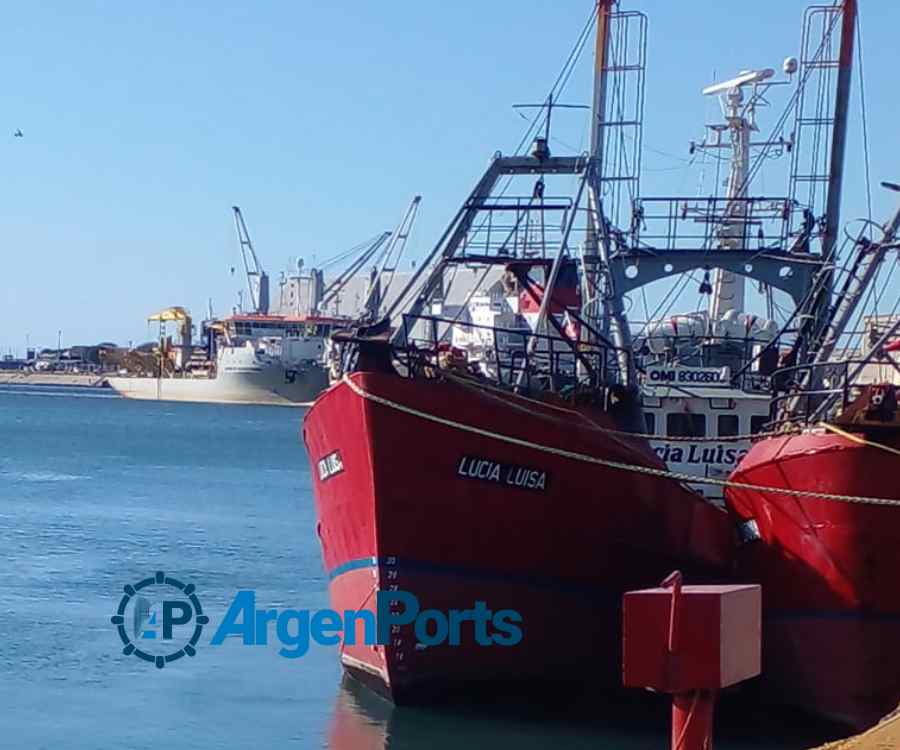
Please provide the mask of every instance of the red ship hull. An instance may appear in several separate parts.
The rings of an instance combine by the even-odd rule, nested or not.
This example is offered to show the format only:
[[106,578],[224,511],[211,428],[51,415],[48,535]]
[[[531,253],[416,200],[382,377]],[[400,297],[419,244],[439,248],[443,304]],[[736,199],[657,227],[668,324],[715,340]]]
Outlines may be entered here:
[[[900,508],[852,503],[729,487],[725,495],[730,510],[743,521],[755,520],[761,539],[747,543],[738,554],[740,574],[746,579],[762,583],[764,602],[763,676],[766,695],[860,729],[873,724],[900,704],[900,535]],[[758,485],[851,496],[900,499],[900,455],[835,434],[807,432],[798,435],[768,438],[756,443],[734,472],[732,480]],[[898,431],[888,431],[873,439],[896,449],[900,446]]]
[[[624,590],[655,584],[674,568],[708,572],[725,569],[731,554],[731,523],[726,515],[673,481],[660,477],[611,468],[583,457],[663,468],[645,443],[597,429],[615,427],[607,413],[596,407],[569,408],[449,381],[409,379],[391,374],[359,372],[324,392],[306,415],[303,432],[313,471],[322,553],[329,576],[332,607],[337,610],[374,610],[378,591],[404,590],[417,596],[421,609],[464,610],[483,600],[491,610],[513,609],[521,614],[523,639],[514,646],[481,646],[464,629],[461,644],[422,648],[406,625],[385,645],[341,645],[343,665],[398,703],[437,699],[460,686],[467,691],[485,683],[594,682],[620,686],[620,600]],[[504,468],[500,476],[479,476],[479,461]]]

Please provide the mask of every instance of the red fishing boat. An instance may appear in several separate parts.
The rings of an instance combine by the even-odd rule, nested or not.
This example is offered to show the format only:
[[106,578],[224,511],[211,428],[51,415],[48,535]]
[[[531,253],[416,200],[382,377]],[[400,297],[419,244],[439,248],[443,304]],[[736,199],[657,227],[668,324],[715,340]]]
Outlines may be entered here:
[[[897,365],[892,356],[900,319],[866,316],[861,302],[878,298],[868,293],[900,227],[900,210],[884,228],[882,238],[875,243],[860,233],[838,289],[832,267],[838,265],[835,243],[843,148],[857,3],[849,1],[822,11],[839,19],[841,28],[832,152],[825,234],[826,255],[836,260],[818,276],[807,306],[799,311],[799,333],[787,359],[798,364],[774,372],[770,434],[756,441],[731,476],[732,485],[726,489],[727,506],[740,523],[744,542],[737,555],[740,575],[762,584],[764,601],[764,691],[767,696],[858,728],[870,726],[900,704],[900,590],[895,579],[900,559],[900,422],[895,385]],[[854,333],[866,327],[863,344],[854,349]],[[857,356],[838,358],[835,353],[842,350]]]
[[388,646],[346,645],[340,651],[344,666],[399,702],[444,691],[458,683],[530,681],[597,681],[618,684],[619,602],[624,591],[656,580],[662,572],[684,565],[697,572],[723,569],[730,550],[730,532],[723,513],[668,479],[618,467],[661,468],[661,463],[644,442],[608,432],[623,426],[601,402],[571,400],[549,394],[516,395],[476,380],[441,375],[408,377],[375,364],[374,357],[323,394],[305,417],[304,437],[313,467],[319,534],[335,610],[374,609],[376,592],[397,589],[415,594],[422,609],[466,610],[483,600],[491,610],[512,609],[521,615],[524,638],[517,646],[479,646],[469,634],[460,646],[418,648],[411,627],[395,634]]
[[[727,569],[733,545],[729,516],[669,477],[646,441],[626,434],[644,429],[622,301],[606,293],[602,310],[595,290],[605,283],[598,263],[587,264],[586,254],[602,257],[610,245],[599,192],[599,159],[594,156],[553,156],[548,149],[552,94],[546,108],[546,129],[527,156],[496,156],[430,255],[379,324],[336,335],[343,371],[341,379],[318,398],[304,419],[303,435],[313,472],[319,537],[335,610],[374,610],[379,592],[404,591],[416,595],[421,610],[467,610],[480,601],[491,610],[514,610],[521,618],[522,640],[514,645],[478,645],[472,631],[463,627],[460,645],[425,646],[410,626],[395,626],[386,645],[341,644],[343,667],[398,703],[442,699],[459,687],[467,692],[479,686],[529,686],[565,683],[620,685],[620,604],[623,591],[654,583],[677,566],[699,576]],[[449,287],[473,279],[492,279],[488,308],[504,312],[510,325],[484,325],[462,318]],[[452,344],[454,328],[480,329],[483,357],[477,362]],[[601,0],[597,54],[606,54],[612,2]],[[554,193],[555,184],[570,189],[575,178],[576,195]],[[586,276],[593,294],[575,293]],[[600,153],[596,131],[591,155]]]
[[869,727],[900,704],[900,589],[895,578],[900,562],[900,415],[897,410],[896,362],[892,357],[900,320],[866,315],[862,304],[879,298],[868,294],[900,228],[900,210],[884,228],[882,238],[874,242],[861,232],[840,274],[833,270],[842,264],[837,252],[838,212],[856,17],[856,0],[846,0],[840,5],[817,9],[828,32],[820,47],[827,47],[840,31],[839,55],[830,67],[836,71],[836,110],[831,131],[832,151],[822,256],[834,259],[822,269],[796,319],[799,332],[786,359],[795,365],[772,373],[774,391],[768,435],[757,440],[730,477],[733,484],[725,490],[727,506],[741,524],[743,543],[737,554],[740,576],[762,584],[764,604],[764,659],[762,688],[764,695],[857,728]]
[[725,492],[730,510],[744,523],[746,543],[739,554],[739,568],[743,576],[762,583],[764,599],[764,677],[767,696],[859,728],[869,727],[900,704],[900,592],[896,578],[900,565],[900,423],[894,386],[867,385],[857,389],[841,411],[821,425],[811,421],[798,432],[758,440],[733,474],[732,481],[753,487],[731,487]]

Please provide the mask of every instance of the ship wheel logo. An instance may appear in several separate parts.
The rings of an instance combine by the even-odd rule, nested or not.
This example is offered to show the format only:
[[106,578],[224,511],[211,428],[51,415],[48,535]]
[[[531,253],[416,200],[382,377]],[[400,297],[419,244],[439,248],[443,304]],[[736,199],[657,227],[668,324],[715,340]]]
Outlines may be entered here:
[[160,668],[187,655],[193,657],[204,626],[209,623],[209,617],[204,614],[193,584],[187,584],[158,571],[153,575],[134,584],[126,585],[116,613],[110,618],[124,646],[122,654],[133,655]]

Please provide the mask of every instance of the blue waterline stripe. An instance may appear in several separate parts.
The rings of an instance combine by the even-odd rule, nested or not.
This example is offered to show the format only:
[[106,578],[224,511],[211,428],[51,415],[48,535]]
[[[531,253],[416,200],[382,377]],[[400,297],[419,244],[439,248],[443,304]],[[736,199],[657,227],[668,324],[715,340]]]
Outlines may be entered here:
[[384,567],[415,574],[419,573],[473,580],[517,584],[561,592],[587,595],[598,601],[609,600],[617,604],[620,595],[601,586],[586,584],[543,575],[507,573],[485,569],[474,569],[457,566],[449,566],[423,561],[394,558],[389,563],[387,558],[365,557],[352,560],[337,566],[328,573],[329,579],[333,580],[344,573],[363,568]]
[[[442,565],[429,562],[395,558],[388,563],[388,559],[371,556],[352,560],[335,567],[328,573],[330,581],[350,571],[367,568],[386,567],[412,573],[421,573],[475,580],[518,584],[569,593],[588,594],[597,600],[619,604],[620,595],[603,587],[576,583],[549,576],[538,575],[501,573],[497,571]],[[900,622],[900,613],[876,613],[806,610],[774,610],[764,614],[765,621],[805,620],[831,620]]]
[[328,573],[329,579],[332,580],[345,573],[355,570],[367,568],[376,567],[377,562],[377,558],[373,557],[365,557],[352,560],[337,566]]

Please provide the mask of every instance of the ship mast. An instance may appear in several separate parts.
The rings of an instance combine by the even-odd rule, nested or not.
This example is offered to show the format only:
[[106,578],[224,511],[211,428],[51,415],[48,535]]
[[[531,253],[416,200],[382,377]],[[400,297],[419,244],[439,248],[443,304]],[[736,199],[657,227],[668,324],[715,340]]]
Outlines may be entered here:
[[[594,69],[589,178],[587,240],[587,249],[601,261],[599,265],[583,263],[583,274],[585,279],[584,314],[587,319],[597,321],[602,303],[605,315],[604,326],[609,326],[610,336],[618,351],[618,363],[624,384],[629,385],[634,381],[634,364],[630,354],[631,336],[621,294],[617,293],[609,269],[612,248],[608,225],[605,219],[601,200],[605,130],[610,124],[606,120],[607,85],[610,66],[610,35],[613,8],[617,0],[596,0],[597,24]],[[596,299],[592,290],[602,289],[603,300]]]
[[[771,78],[775,74],[771,68],[755,71],[744,71],[735,78],[703,89],[703,95],[723,95],[722,105],[725,122],[708,126],[712,140],[698,145],[704,149],[729,149],[731,155],[724,216],[718,240],[719,250],[744,250],[747,240],[747,200],[749,193],[751,149],[755,146],[768,146],[768,143],[751,143],[751,135],[759,130],[756,121],[756,106],[759,99],[757,85]],[[742,312],[745,305],[745,281],[742,275],[718,267],[715,274],[709,305],[710,320],[719,320],[729,311]],[[752,87],[749,99],[744,96],[745,87]],[[728,135],[727,143],[722,141],[725,131]]]
[[830,254],[835,244],[839,228],[840,211],[850,96],[851,92],[852,70],[856,29],[857,0],[844,0],[836,96],[835,121],[832,137],[832,147],[831,169],[829,175],[825,233],[823,252],[826,257]]
[[610,37],[610,16],[616,0],[596,0],[597,23],[595,45],[591,138],[590,143],[590,153],[595,164],[595,168],[598,174],[602,172],[602,163],[604,143],[604,124],[603,119],[606,106],[606,74]]
[[[856,30],[857,0],[842,0],[841,34],[835,102],[835,108],[828,179],[828,187],[822,253],[824,259],[831,259],[834,254],[839,227],[843,177],[854,49]],[[813,340],[806,342],[814,351],[831,324],[832,316],[829,312],[832,300],[833,271],[827,271],[814,305],[812,319],[814,323]],[[830,355],[831,350],[836,342],[835,338],[826,356]],[[823,359],[812,352],[816,359]]]
[[[744,98],[742,86],[735,86],[726,93],[726,118],[731,140],[732,154],[727,193],[728,205],[727,212],[730,218],[725,228],[721,245],[722,249],[734,249],[742,244],[741,239],[744,234],[742,225],[746,215],[746,207],[742,199],[747,198],[750,161],[750,144],[751,122],[743,113]],[[720,319],[728,311],[742,312],[745,304],[745,283],[743,277],[722,269],[717,269],[714,279],[713,289],[709,303],[710,319]]]

